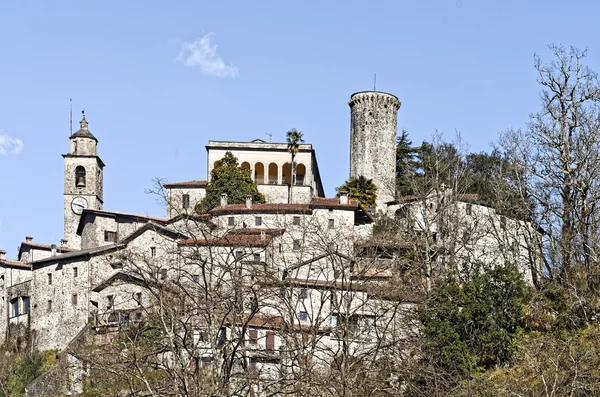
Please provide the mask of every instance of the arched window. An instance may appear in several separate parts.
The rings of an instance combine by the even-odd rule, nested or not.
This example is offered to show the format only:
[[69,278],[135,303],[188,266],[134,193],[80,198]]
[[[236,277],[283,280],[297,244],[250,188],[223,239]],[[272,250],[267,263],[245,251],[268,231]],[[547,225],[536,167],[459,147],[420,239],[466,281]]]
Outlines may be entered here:
[[268,169],[268,183],[272,185],[274,185],[278,183],[278,168],[277,164],[273,163],[270,163]]
[[296,185],[303,185],[305,184],[305,180],[306,168],[303,164],[300,163],[296,165]]
[[86,171],[84,167],[82,166],[77,166],[75,171],[76,177],[76,187],[85,187],[86,185]]
[[283,165],[282,170],[282,182],[285,184],[291,185],[291,180],[292,168],[290,163],[287,163]]
[[241,165],[241,167],[249,170],[249,171],[251,170],[250,165],[248,162],[243,162]]
[[255,172],[254,179],[256,184],[264,184],[264,165],[259,162],[255,164],[255,169],[254,167]]

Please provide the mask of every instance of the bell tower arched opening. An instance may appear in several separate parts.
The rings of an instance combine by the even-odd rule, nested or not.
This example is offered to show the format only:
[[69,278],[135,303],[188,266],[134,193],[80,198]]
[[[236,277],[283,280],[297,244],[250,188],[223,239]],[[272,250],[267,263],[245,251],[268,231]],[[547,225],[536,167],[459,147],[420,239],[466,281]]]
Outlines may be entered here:
[[77,166],[75,172],[75,184],[77,188],[81,188],[86,186],[86,171],[84,167],[82,166]]

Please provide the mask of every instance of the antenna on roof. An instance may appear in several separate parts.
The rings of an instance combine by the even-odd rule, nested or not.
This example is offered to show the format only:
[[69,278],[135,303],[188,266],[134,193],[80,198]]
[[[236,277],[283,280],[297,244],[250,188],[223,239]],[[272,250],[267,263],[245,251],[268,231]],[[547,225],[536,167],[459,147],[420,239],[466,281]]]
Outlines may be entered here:
[[374,73],[374,86],[373,91],[376,91],[376,73]]
[[73,126],[72,105],[72,100],[70,97],[70,137],[73,133]]
[[269,142],[272,142],[272,135],[274,134],[270,133],[265,133],[268,137],[269,135]]

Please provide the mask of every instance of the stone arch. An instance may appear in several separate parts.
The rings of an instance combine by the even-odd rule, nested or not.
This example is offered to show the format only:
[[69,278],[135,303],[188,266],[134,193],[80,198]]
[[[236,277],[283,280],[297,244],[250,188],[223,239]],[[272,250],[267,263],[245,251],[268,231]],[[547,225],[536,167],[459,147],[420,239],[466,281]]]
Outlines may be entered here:
[[285,163],[282,168],[282,183],[286,184],[291,185],[292,169],[291,164],[289,163]]
[[295,184],[298,185],[304,185],[305,183],[306,168],[304,164],[300,163],[296,165],[296,180]]
[[255,165],[254,170],[254,180],[256,184],[264,184],[264,168],[265,170],[263,163],[259,162],[258,161]]
[[278,184],[278,165],[275,163],[270,163],[268,167],[268,182],[269,184],[274,185]]
[[75,183],[76,187],[85,187],[86,185],[86,171],[84,167],[82,166],[77,166],[75,170]]

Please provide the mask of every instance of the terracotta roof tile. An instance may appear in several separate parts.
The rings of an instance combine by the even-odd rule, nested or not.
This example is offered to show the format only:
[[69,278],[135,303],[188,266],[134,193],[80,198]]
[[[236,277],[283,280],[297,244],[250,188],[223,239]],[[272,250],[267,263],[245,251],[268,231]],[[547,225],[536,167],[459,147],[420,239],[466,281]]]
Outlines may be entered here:
[[7,260],[0,260],[0,265],[3,265],[9,267],[19,268],[25,270],[31,270],[31,266],[29,264],[17,261]]
[[[50,251],[52,249],[51,245],[42,244],[31,242],[26,242],[28,241],[20,243],[22,247],[27,246],[31,247],[32,248]],[[76,250],[69,248],[60,246],[56,246],[56,251],[59,252],[71,252]]]
[[348,204],[341,204],[339,198],[329,198],[313,197],[311,203],[312,207],[333,207],[352,208],[354,209],[359,207],[358,202],[352,199],[348,199]]
[[309,214],[313,212],[309,205],[305,204],[254,204],[248,209],[245,204],[228,204],[230,205],[216,207],[210,211],[210,214],[215,215],[243,213],[300,213]]
[[181,246],[191,245],[208,246],[228,246],[263,247],[267,246],[270,242],[273,236],[283,233],[283,229],[237,229],[228,232],[228,233],[221,237],[193,239],[193,238],[183,240],[178,243]]
[[199,188],[206,187],[208,181],[204,180],[192,180],[190,181],[177,182],[167,183],[163,184],[164,187],[168,189],[173,188]]

